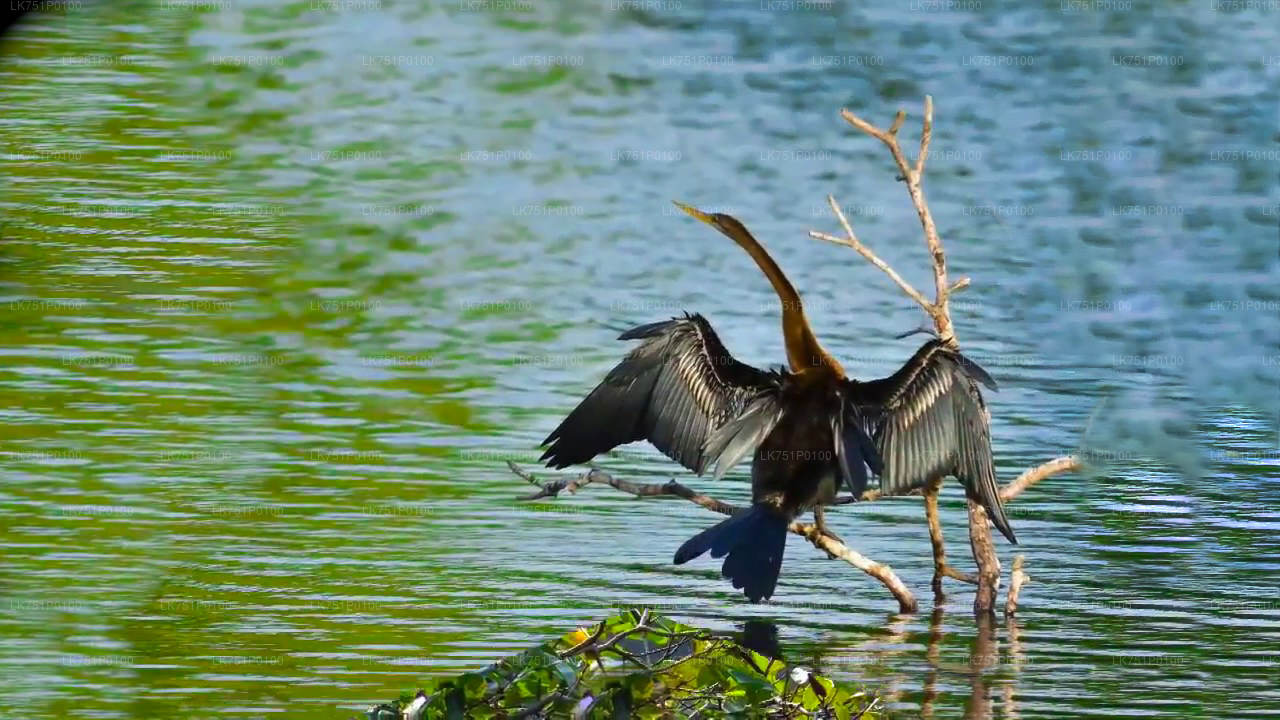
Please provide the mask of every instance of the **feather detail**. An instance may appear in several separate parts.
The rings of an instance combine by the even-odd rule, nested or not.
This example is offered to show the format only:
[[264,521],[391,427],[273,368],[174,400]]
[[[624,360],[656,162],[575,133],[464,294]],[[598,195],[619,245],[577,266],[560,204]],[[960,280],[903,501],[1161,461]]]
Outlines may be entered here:
[[704,317],[695,314],[639,326],[621,334],[624,340],[642,340],[568,416],[542,443],[547,447],[541,458],[553,469],[583,463],[622,444],[646,439],[669,457],[699,474],[709,465],[703,451],[707,438],[719,427],[742,414],[750,400],[766,390],[778,387],[779,376],[739,362],[728,352]]

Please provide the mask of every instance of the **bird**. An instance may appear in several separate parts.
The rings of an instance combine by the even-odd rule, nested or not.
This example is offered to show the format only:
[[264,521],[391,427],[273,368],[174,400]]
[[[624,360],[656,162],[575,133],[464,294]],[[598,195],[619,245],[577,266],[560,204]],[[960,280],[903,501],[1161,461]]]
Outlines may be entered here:
[[833,502],[839,485],[845,485],[857,500],[867,488],[869,470],[878,476],[881,494],[898,496],[924,487],[936,476],[954,475],[987,511],[994,525],[1012,542],[1017,543],[999,498],[990,446],[989,423],[979,385],[997,388],[989,373],[937,337],[928,341],[897,371],[887,378],[862,382],[848,377],[839,362],[820,345],[805,315],[799,294],[771,256],[738,219],[676,203],[681,209],[735,241],[753,258],[779,297],[787,367],[764,371],[733,358],[704,316],[694,313],[629,329],[619,339],[640,341],[544,440],[541,460],[554,469],[585,463],[619,445],[645,440],[698,476],[713,468],[717,480],[752,453],[752,505],[690,538],[675,552],[674,564],[684,564],[705,553],[724,559],[721,573],[753,603],[772,598],[779,577],[788,526],[799,514],[812,509],[818,529],[828,535],[822,507]]

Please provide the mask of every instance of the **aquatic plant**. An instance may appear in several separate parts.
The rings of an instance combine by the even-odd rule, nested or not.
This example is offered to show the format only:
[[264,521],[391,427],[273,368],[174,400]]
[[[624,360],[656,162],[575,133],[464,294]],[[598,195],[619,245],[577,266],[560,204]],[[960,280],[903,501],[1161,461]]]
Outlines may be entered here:
[[368,720],[417,720],[489,718],[717,718],[721,717],[871,719],[880,717],[878,697],[744,647],[732,638],[681,624],[642,608],[627,611],[492,664],[484,669],[434,681],[428,687],[367,711]]

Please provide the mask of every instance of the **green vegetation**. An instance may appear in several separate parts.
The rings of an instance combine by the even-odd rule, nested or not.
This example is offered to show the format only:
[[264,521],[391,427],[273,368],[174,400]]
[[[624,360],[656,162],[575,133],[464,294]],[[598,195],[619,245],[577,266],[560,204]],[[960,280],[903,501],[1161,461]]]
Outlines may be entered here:
[[478,671],[437,681],[426,689],[369,710],[369,720],[398,720],[406,716],[422,720],[441,718],[539,718],[543,717],[618,718],[720,717],[869,719],[879,717],[878,698],[745,648],[733,640],[663,618],[647,610],[630,610],[601,622],[591,630],[579,629]]

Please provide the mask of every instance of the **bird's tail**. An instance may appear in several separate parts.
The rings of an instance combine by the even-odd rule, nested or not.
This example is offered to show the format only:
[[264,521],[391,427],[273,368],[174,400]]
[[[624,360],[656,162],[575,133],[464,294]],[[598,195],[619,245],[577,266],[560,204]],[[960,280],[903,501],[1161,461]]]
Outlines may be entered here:
[[674,557],[674,564],[682,564],[710,551],[712,558],[726,556],[722,568],[722,575],[731,580],[735,588],[740,588],[752,603],[771,597],[776,586],[785,547],[788,518],[762,504],[756,504],[688,539],[677,551]]

